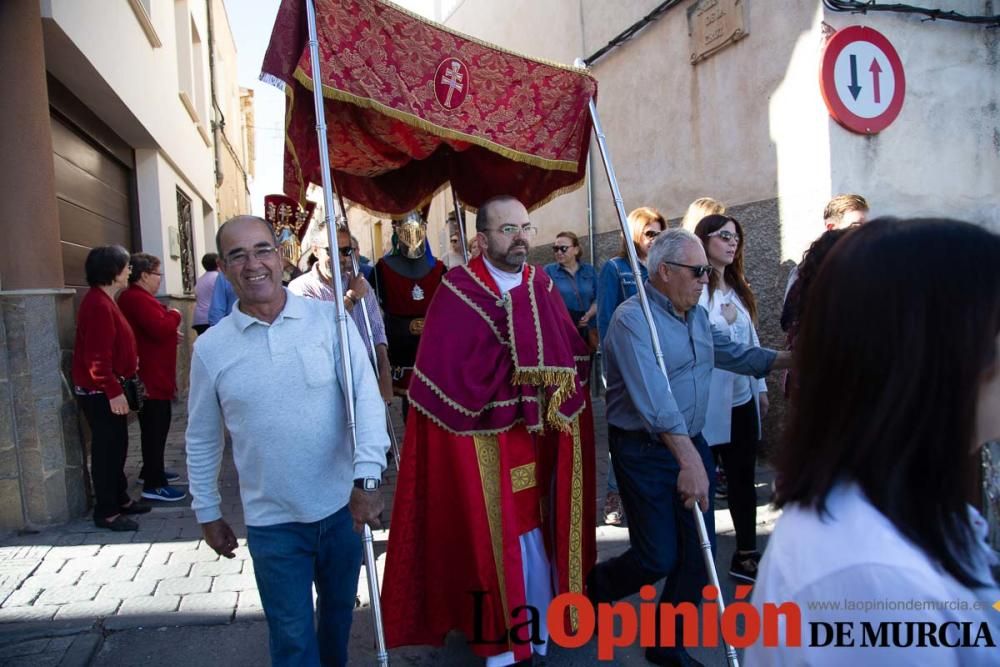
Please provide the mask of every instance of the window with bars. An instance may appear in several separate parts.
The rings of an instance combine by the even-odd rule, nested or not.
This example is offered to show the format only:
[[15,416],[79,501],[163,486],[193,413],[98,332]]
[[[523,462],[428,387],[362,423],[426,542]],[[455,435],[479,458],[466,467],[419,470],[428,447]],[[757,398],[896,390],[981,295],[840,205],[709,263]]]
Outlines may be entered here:
[[193,294],[196,280],[192,227],[192,200],[178,188],[176,194],[177,201],[178,239],[180,252],[183,293],[188,294]]

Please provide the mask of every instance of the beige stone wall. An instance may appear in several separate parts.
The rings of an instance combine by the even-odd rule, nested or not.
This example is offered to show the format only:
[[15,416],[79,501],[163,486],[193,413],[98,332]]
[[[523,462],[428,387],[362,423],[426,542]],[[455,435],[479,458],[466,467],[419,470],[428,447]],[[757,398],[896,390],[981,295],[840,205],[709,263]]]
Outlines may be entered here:
[[74,330],[73,290],[25,290],[16,292],[0,292],[0,530],[18,530],[63,522],[80,515],[86,508],[86,467],[80,422],[73,397],[69,372]]

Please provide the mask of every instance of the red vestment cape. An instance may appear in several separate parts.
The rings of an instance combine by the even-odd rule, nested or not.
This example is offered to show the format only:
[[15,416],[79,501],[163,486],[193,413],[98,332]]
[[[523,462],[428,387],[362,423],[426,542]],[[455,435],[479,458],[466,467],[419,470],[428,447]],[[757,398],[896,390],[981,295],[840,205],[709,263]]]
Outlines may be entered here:
[[[517,661],[530,657],[530,645],[508,641],[510,628],[526,621],[523,573],[519,535],[541,526],[549,559],[557,574],[557,593],[583,592],[585,578],[595,561],[593,424],[586,387],[589,354],[549,276],[532,266],[525,267],[523,283],[502,298],[481,258],[447,273],[428,310],[410,391],[411,404],[394,503],[382,598],[387,646],[442,645],[449,630],[462,630],[477,655],[490,656],[513,650]],[[565,620],[573,628],[576,620],[572,613]],[[475,644],[476,638],[501,642]],[[476,614],[476,592],[482,593]]]

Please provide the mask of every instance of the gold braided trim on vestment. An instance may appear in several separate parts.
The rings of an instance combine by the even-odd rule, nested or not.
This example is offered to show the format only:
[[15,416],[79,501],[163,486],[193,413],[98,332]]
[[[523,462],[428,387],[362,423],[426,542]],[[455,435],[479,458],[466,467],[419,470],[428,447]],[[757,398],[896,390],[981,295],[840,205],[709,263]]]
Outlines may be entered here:
[[536,270],[535,266],[529,266],[528,287],[529,301],[531,305],[534,325],[536,333],[537,344],[539,359],[539,365],[544,365],[544,347],[541,332],[541,327],[534,282]]
[[536,472],[536,463],[533,462],[512,468],[510,472],[512,488],[514,493],[536,487],[537,483]]
[[[488,521],[501,601],[503,609],[505,625],[509,624],[508,602],[506,597],[501,506],[500,463],[499,443],[497,436],[474,436],[474,441],[481,480],[486,513]],[[510,639],[508,634],[508,647],[510,644]]]
[[461,267],[486,293],[498,298],[497,305],[502,306],[501,302],[505,299],[504,295],[499,294],[488,285],[482,281],[480,277],[466,265],[461,265]]
[[456,286],[445,277],[441,282],[461,300],[482,318],[493,332],[501,345],[509,345],[503,338],[501,333],[494,322],[482,308],[476,304]]
[[[523,397],[515,397],[515,398],[487,403],[481,410],[475,411],[461,405],[445,394],[441,388],[439,387],[418,369],[413,368],[413,377],[422,382],[443,401],[456,411],[471,417],[478,417],[484,412],[500,407],[505,407],[517,404],[523,400],[527,401],[530,399]],[[530,400],[536,400],[532,397]]]
[[[507,432],[519,424],[524,424],[526,430],[530,433],[540,433],[544,431],[544,426],[539,415],[539,422],[529,425],[523,417],[516,418],[507,424],[499,428],[467,431],[457,431],[446,424],[426,407],[411,398],[410,405],[416,409],[443,430],[456,436],[485,437],[492,436]],[[536,397],[520,397],[521,402],[538,402]]]
[[[478,136],[444,128],[413,114],[395,109],[370,98],[362,97],[322,84],[322,95],[327,98],[352,104],[359,107],[369,109],[393,118],[421,130],[442,138],[462,141],[479,146],[514,161],[549,170],[575,173],[578,168],[577,162],[569,160],[557,160],[540,157],[509,148]],[[314,91],[314,85],[309,75],[297,67],[293,75],[307,90]]]
[[[573,440],[569,538],[568,588],[571,593],[583,593],[582,545],[583,535],[583,479],[582,446],[579,419],[574,419],[572,423],[572,436]],[[579,610],[575,607],[570,607],[570,623],[574,632],[579,628]]]

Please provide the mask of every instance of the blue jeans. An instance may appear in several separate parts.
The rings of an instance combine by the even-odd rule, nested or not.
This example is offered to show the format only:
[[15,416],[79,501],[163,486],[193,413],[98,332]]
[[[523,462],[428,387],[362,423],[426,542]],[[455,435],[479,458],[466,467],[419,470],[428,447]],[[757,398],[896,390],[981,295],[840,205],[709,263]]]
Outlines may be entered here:
[[[248,526],[248,544],[263,607],[268,622],[270,654],[273,666],[347,665],[347,650],[362,558],[361,537],[353,531],[352,518],[346,506],[325,519],[311,523],[287,523],[268,526]],[[317,607],[314,614],[312,586],[315,581],[317,595]]]
[[[609,441],[620,493],[629,522],[630,548],[622,555],[596,565],[588,581],[588,593],[594,602],[610,602],[635,594],[642,586],[666,578],[659,602],[676,604],[683,602],[699,603],[708,578],[692,512],[686,509],[677,491],[678,463],[665,445],[643,432],[624,431],[609,425]],[[714,475],[708,474],[710,482],[709,511],[703,515],[714,553],[715,545],[714,515],[711,506],[714,493]],[[691,438],[708,472],[714,470],[712,454],[701,434]],[[682,637],[681,619],[678,615],[677,638]]]

